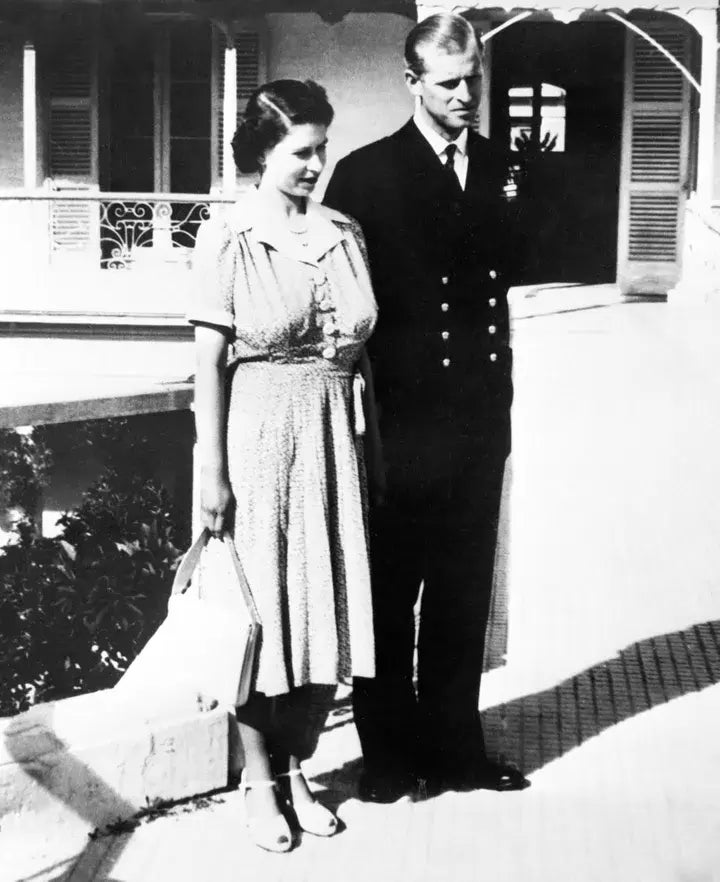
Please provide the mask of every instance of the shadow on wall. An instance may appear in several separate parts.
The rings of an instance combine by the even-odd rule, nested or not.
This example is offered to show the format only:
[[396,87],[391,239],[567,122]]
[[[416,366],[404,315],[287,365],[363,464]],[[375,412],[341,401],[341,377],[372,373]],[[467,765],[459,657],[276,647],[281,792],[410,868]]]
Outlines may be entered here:
[[681,696],[701,690],[720,682],[720,620],[694,625],[684,630],[649,638],[626,647],[615,657],[594,666],[547,690],[487,709],[482,714],[488,751],[518,764],[527,775],[534,772],[617,724]]
[[[136,814],[137,808],[119,795],[94,771],[71,754],[67,746],[57,735],[53,727],[54,705],[37,705],[30,711],[12,720],[4,733],[6,750],[11,759],[22,765],[24,773],[42,787],[50,798],[63,803],[90,826],[102,828],[117,822],[119,818],[127,819]],[[105,836],[90,840],[80,854],[16,881],[27,882],[39,877],[49,882],[67,882],[74,878],[82,879],[91,878],[97,882],[117,882],[110,873],[132,836],[130,831],[121,835]]]

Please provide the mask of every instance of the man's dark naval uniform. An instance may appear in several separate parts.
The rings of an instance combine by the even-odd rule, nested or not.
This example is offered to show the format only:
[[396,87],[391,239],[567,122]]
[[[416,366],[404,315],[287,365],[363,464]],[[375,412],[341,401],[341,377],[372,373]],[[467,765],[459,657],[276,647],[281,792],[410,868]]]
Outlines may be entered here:
[[[475,133],[466,129],[449,161],[417,115],[395,134],[355,151],[338,163],[327,190],[325,203],[358,219],[365,233],[375,293],[379,306],[379,323],[370,344],[387,470],[386,503],[371,510],[370,522],[377,660],[377,679],[355,681],[354,709],[367,772],[395,777],[414,772],[451,781],[486,763],[477,707],[491,591],[503,471],[510,445],[511,367],[507,290],[517,262],[510,205],[504,195],[508,166],[506,154]],[[414,606],[421,581],[424,585],[419,629],[417,701],[413,687]]]

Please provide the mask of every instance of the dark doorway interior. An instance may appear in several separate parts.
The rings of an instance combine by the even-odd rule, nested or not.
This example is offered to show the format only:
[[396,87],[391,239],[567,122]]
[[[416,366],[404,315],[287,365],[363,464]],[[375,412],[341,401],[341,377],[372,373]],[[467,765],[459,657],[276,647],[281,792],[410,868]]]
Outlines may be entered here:
[[595,283],[616,281],[616,264],[623,90],[624,30],[614,23],[580,22],[570,24],[522,22],[499,34],[492,42],[491,134],[512,148],[522,170],[521,197],[525,203],[532,242],[527,282],[572,282]]

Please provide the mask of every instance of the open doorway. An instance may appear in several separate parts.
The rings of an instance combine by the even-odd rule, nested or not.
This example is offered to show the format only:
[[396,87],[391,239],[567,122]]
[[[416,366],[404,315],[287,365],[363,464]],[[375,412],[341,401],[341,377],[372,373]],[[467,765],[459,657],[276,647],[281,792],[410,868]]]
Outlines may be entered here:
[[616,275],[625,39],[622,27],[613,23],[578,22],[565,25],[557,22],[522,22],[497,35],[492,41],[491,135],[511,149],[521,169],[521,197],[525,202],[531,242],[527,282],[572,282],[593,283],[614,282]]

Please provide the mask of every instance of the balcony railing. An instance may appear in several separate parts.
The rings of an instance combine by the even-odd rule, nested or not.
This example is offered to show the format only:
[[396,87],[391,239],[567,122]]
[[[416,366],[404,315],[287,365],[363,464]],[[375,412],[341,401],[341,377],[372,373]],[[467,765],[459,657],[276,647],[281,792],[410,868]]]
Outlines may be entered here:
[[182,317],[193,294],[193,279],[188,270],[200,223],[234,198],[224,195],[96,192],[78,188],[52,190],[0,191],[0,265],[4,269],[0,288],[0,314],[5,316],[38,315],[78,316],[78,321],[91,314],[133,317]]
[[187,266],[201,222],[209,217],[214,206],[233,201],[228,197],[191,194],[127,193],[105,193],[82,190],[56,191],[0,191],[0,254],[5,262],[14,263],[31,253],[34,267],[72,265],[77,269],[129,270],[136,268],[163,265]]

